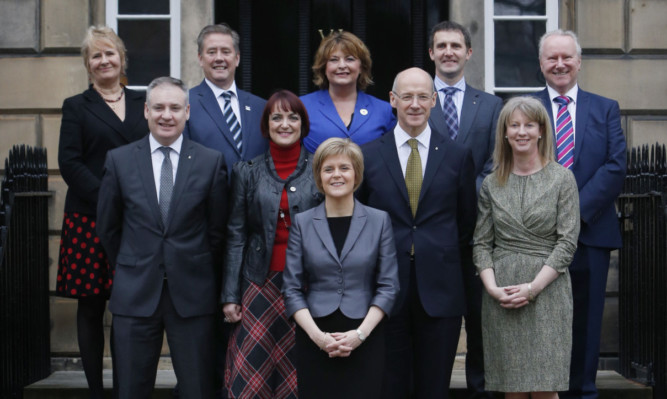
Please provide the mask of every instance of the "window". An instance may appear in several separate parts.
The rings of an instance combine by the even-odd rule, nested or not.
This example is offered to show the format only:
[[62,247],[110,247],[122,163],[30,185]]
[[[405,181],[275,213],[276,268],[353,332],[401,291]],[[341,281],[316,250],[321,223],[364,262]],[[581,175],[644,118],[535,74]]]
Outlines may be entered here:
[[503,98],[529,93],[541,90],[546,86],[539,67],[538,54],[539,39],[544,33],[558,28],[558,0],[485,0],[485,87],[487,92],[493,93]]
[[170,76],[180,78],[180,0],[106,0],[106,22],[123,40],[127,49],[128,63],[127,74],[129,88],[143,89],[155,78],[161,76]]

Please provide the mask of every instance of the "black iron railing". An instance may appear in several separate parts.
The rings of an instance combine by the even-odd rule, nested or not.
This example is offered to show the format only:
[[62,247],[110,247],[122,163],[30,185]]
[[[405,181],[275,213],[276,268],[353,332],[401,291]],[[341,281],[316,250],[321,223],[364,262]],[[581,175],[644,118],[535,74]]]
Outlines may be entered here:
[[654,398],[664,398],[667,391],[667,226],[667,155],[664,144],[634,148],[628,154],[628,171],[623,192],[619,197],[619,207],[623,237],[623,247],[619,253],[619,339],[620,343],[619,354],[621,373],[626,377],[654,387]]
[[5,161],[0,200],[0,398],[21,398],[23,386],[47,377],[50,373],[48,258],[48,202],[46,150],[23,145],[13,147]]

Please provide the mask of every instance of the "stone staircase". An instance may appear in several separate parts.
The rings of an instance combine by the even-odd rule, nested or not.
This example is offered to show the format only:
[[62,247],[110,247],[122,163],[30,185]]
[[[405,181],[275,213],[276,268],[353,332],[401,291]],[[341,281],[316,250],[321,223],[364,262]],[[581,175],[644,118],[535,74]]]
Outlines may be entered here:
[[[78,370],[75,363],[66,364],[55,360],[61,370],[54,372],[47,378],[24,388],[23,399],[87,399],[87,385],[83,371]],[[598,374],[597,381],[600,399],[653,399],[651,388],[626,379],[614,371],[600,370]],[[159,367],[152,399],[173,399],[173,388],[176,383],[174,372],[170,368],[170,360],[167,356],[161,360]],[[464,368],[464,356],[458,356],[450,385],[450,399],[467,399]],[[108,397],[111,398],[112,375],[110,370],[104,370],[104,382]],[[504,398],[499,393],[496,398]]]

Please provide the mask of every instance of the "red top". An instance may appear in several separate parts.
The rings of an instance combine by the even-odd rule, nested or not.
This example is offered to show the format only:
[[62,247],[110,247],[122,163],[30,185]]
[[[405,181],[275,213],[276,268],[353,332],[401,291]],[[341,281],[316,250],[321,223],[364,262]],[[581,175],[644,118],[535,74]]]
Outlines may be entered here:
[[[288,227],[291,223],[287,193],[285,189],[283,189],[280,202],[280,208],[278,216],[276,232],[270,266],[270,271],[283,271],[286,259],[286,251],[289,232]],[[280,147],[270,140],[270,151],[277,174],[281,179],[285,180],[293,173],[296,168],[300,154],[301,146],[299,141],[288,147]]]

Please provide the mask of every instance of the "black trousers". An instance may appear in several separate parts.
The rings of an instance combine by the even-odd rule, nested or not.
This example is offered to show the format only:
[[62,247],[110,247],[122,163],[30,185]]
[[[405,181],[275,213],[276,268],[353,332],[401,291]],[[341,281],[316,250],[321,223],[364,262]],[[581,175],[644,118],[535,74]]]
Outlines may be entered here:
[[386,357],[382,399],[405,399],[413,397],[419,399],[448,399],[450,381],[461,329],[462,317],[431,317],[425,311],[419,298],[414,271],[414,264],[411,264],[410,282],[406,300],[397,313],[388,320],[386,328]]
[[166,282],[156,311],[151,317],[132,317],[113,314],[114,341],[115,345],[114,362],[117,370],[118,392],[120,399],[149,399],[154,386],[164,333],[166,331],[174,369],[179,385],[179,398],[186,399],[213,398],[214,389],[213,377],[214,367],[213,334],[214,328],[214,315],[208,315],[184,318],[178,315],[173,305]]

